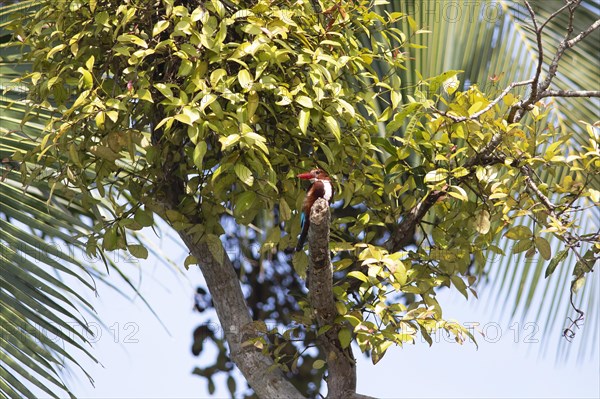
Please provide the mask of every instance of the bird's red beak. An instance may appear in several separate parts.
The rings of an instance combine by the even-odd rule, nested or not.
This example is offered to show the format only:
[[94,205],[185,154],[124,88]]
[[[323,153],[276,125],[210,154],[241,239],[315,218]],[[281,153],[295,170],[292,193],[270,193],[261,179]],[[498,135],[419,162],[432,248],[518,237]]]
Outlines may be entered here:
[[306,172],[304,173],[298,174],[297,177],[298,178],[306,180],[308,180],[314,177],[312,172]]

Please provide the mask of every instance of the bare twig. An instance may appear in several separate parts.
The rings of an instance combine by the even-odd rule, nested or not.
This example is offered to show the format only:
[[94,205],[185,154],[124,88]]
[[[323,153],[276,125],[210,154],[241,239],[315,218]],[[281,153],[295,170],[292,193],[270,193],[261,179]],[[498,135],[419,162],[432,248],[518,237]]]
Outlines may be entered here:
[[[566,37],[559,45],[557,51],[553,59],[550,64],[548,74],[546,78],[540,85],[537,91],[543,91],[547,89],[550,85],[557,72],[559,62],[563,55],[566,50],[571,48],[590,34],[594,31],[600,27],[600,20],[597,20],[584,31],[580,33],[572,39],[568,40],[569,34],[568,32]],[[569,25],[572,30],[572,20]]]
[[583,90],[579,91],[559,90],[546,90],[538,94],[538,98],[553,97],[600,97],[600,91],[596,90],[589,90],[585,91]]
[[569,317],[570,324],[563,332],[563,336],[567,341],[571,342],[576,334],[575,329],[580,328],[580,324],[584,319],[585,313],[574,304],[574,297],[575,291],[574,293],[573,287],[575,279],[571,285],[570,297],[570,301],[571,307],[575,310],[578,315],[574,320]]
[[[569,1],[558,10],[553,13],[545,22],[539,25],[534,12],[528,2],[524,2],[531,16],[534,29],[536,36],[536,41],[538,49],[538,61],[535,75],[532,79],[531,88],[531,92],[528,98],[512,106],[507,119],[508,123],[518,122],[523,116],[525,111],[529,110],[532,104],[544,97],[550,97],[549,93],[558,93],[558,91],[547,91],[558,70],[559,63],[566,50],[574,46],[594,31],[600,27],[600,20],[596,21],[586,29],[571,39],[573,28],[574,13],[580,3],[580,0]],[[540,82],[543,62],[543,54],[542,33],[545,26],[559,14],[568,8],[569,12],[569,20],[565,36],[559,44],[552,60],[549,65],[548,73],[545,79]],[[584,95],[571,95],[567,97],[587,97]]]
[[535,74],[531,86],[532,90],[530,98],[537,98],[538,84],[541,74],[544,57],[542,41],[542,28],[538,28],[538,24],[536,18],[536,16],[528,1],[525,1],[525,4],[531,16],[534,29],[536,35],[536,39],[538,51],[538,60]]
[[542,23],[542,24],[539,28],[540,31],[543,30],[546,25],[557,16],[567,8],[571,9],[570,10],[570,24],[569,24],[572,33],[572,21],[575,9],[579,4],[581,0],[568,0],[565,5],[550,15],[546,21]]

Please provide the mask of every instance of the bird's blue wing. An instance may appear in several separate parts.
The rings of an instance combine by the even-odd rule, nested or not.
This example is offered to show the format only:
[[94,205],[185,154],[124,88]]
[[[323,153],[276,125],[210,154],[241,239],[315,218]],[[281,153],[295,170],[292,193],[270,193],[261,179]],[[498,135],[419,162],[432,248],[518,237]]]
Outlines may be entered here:
[[300,216],[301,228],[301,232],[303,229],[305,224],[306,218],[304,211],[303,213],[302,211]]

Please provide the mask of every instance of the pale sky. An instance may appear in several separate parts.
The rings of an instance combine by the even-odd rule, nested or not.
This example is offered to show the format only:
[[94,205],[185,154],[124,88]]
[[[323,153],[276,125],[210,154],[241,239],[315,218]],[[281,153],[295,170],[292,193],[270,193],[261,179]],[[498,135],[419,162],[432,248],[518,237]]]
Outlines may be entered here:
[[[446,317],[464,323],[479,322],[487,336],[477,335],[479,350],[472,344],[457,345],[440,339],[430,348],[424,341],[401,348],[391,348],[383,359],[375,366],[355,349],[355,355],[358,359],[358,393],[387,398],[600,398],[600,357],[597,344],[590,359],[578,364],[574,360],[556,365],[554,356],[556,343],[560,339],[560,331],[551,331],[552,344],[546,357],[539,357],[542,335],[541,331],[534,333],[533,326],[526,320],[517,324],[507,319],[500,320],[491,316],[485,295],[485,289],[481,289],[479,302],[473,298],[467,302],[460,294],[445,290],[437,296]],[[81,373],[74,373],[75,378],[67,378],[77,398],[209,398],[206,380],[191,374],[193,368],[211,358],[213,351],[195,357],[191,354],[192,332],[203,320],[202,315],[192,311],[194,288],[203,281],[200,271],[194,267],[182,274],[152,258],[130,267],[140,267],[143,271],[140,289],[169,331],[165,330],[139,299],[127,299],[105,286],[99,286],[99,297],[93,300],[100,318],[110,328],[101,332],[94,345],[93,352],[104,367],[95,364],[80,356],[86,369],[95,378],[95,389]],[[160,244],[163,250],[181,263],[187,252],[167,239]],[[216,397],[229,397],[224,379],[217,379]],[[597,271],[592,278],[598,283]],[[114,282],[118,282],[118,276],[113,275]]]

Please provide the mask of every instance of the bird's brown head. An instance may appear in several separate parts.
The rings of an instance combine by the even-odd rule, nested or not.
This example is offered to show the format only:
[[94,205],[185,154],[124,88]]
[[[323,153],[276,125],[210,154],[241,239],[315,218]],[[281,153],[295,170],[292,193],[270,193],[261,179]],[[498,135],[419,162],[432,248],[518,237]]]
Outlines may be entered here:
[[313,169],[309,172],[302,173],[297,175],[298,178],[305,180],[310,180],[312,183],[316,180],[330,180],[329,176],[326,172],[321,169],[317,168],[316,168],[314,169]]

